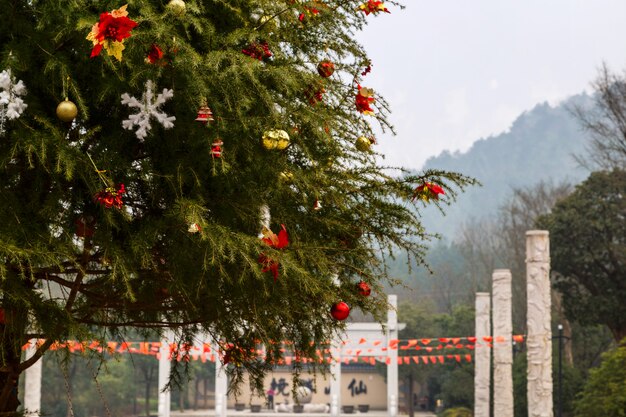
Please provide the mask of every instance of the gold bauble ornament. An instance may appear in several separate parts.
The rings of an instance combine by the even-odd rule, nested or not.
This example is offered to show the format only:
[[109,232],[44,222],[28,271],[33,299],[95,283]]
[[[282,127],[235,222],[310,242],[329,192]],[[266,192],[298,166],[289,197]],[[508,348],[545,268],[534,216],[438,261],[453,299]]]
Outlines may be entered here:
[[277,129],[272,129],[265,132],[262,137],[262,145],[265,149],[270,150],[284,150],[289,146],[290,140],[288,133],[286,131]]
[[75,104],[66,98],[63,102],[59,103],[56,109],[56,114],[58,118],[64,122],[70,122],[74,120],[78,114],[78,110]]
[[279,175],[279,180],[284,183],[286,184],[290,184],[293,182],[294,176],[292,172],[288,171],[282,171]]
[[364,136],[359,136],[355,142],[355,147],[360,151],[365,152],[369,151],[371,147],[371,143],[370,139],[369,139]]
[[184,14],[186,10],[186,5],[184,1],[182,0],[170,0],[166,7],[170,11],[174,14],[179,16]]

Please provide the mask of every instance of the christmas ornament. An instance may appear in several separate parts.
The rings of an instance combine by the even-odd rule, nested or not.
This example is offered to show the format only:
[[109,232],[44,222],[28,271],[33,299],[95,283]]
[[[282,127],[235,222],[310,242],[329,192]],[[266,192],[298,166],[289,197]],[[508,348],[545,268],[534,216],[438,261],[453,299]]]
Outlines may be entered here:
[[316,199],[313,206],[313,210],[318,211],[322,209],[322,207],[321,202],[317,199]]
[[183,15],[186,11],[186,5],[184,1],[182,0],[170,0],[166,7],[168,11],[172,12],[175,15],[179,16]]
[[367,138],[364,136],[359,136],[355,142],[355,146],[359,151],[363,152],[367,152],[371,150],[371,145],[376,142],[371,138]]
[[148,63],[160,66],[166,66],[168,63],[167,59],[165,59],[165,55],[162,49],[156,44],[152,44],[148,52],[145,60]]
[[279,174],[279,179],[280,181],[285,183],[288,184],[292,183],[293,181],[294,176],[292,172],[286,171],[284,171]]
[[412,201],[419,197],[424,201],[427,202],[431,199],[439,200],[439,194],[443,195],[445,194],[444,189],[440,186],[436,184],[429,182],[424,182],[423,184],[415,188],[412,198]]
[[203,104],[199,109],[195,121],[205,124],[209,122],[214,121],[213,115],[211,109],[205,104]]
[[213,158],[221,158],[222,156],[222,151],[223,141],[220,139],[215,140],[217,141],[212,142],[211,147],[211,154]]
[[247,48],[242,49],[242,53],[256,59],[261,60],[267,59],[273,56],[272,52],[270,51],[269,46],[267,42],[264,41],[259,43],[253,42]]
[[357,110],[361,113],[368,115],[373,115],[373,110],[370,105],[375,102],[375,98],[373,97],[374,93],[372,89],[364,87],[358,86],[358,91],[356,95],[355,102]]
[[117,185],[117,189],[114,187],[107,187],[103,190],[97,193],[94,197],[95,201],[107,208],[111,208],[114,207],[118,209],[121,209],[123,205],[122,196],[125,192],[125,187],[123,183]]
[[75,104],[67,98],[59,104],[56,109],[56,114],[59,119],[64,122],[72,122],[76,117],[78,113],[78,110]]
[[117,9],[110,12],[102,13],[98,22],[94,24],[86,39],[92,41],[93,47],[91,54],[91,58],[98,56],[103,48],[106,50],[109,56],[114,56],[118,61],[122,61],[122,52],[125,48],[123,43],[125,39],[130,37],[132,29],[136,27],[138,23],[128,18],[127,4]]
[[363,72],[361,72],[362,77],[363,76],[367,76],[366,75],[371,72],[371,68],[372,64],[370,63],[369,62],[366,68],[365,68]]
[[288,133],[286,131],[277,129],[272,129],[264,132],[262,139],[262,145],[265,149],[270,150],[284,150],[289,146],[290,140]]
[[188,232],[194,234],[201,232],[201,226],[196,223],[191,223],[188,228]]
[[315,84],[308,87],[305,91],[305,95],[310,105],[315,105],[323,100],[323,95],[326,91],[322,84],[320,82],[319,84]]
[[81,216],[74,221],[75,226],[75,234],[79,237],[86,238],[84,237],[89,237],[93,236],[95,230],[94,228],[96,222],[94,216]]
[[377,0],[369,0],[359,6],[359,10],[364,12],[367,16],[371,13],[375,15],[381,12],[391,13],[385,6],[383,1]]
[[342,321],[348,318],[350,312],[350,308],[347,303],[346,303],[342,301],[332,305],[330,312],[333,318],[337,320]]
[[[281,229],[278,235],[274,234],[268,227],[264,227],[262,231],[262,241],[272,248],[277,249],[282,249],[288,246],[288,234],[284,225],[281,225]],[[278,278],[279,273],[278,270],[280,265],[278,261],[272,259],[264,253],[259,254],[258,262],[263,266],[262,272],[271,272],[275,282]]]
[[28,107],[27,105],[20,96],[25,96],[27,92],[24,84],[22,80],[19,80],[16,84],[15,79],[11,74],[11,69],[0,71],[0,136],[5,135],[5,126],[6,120],[13,120],[19,118],[24,111]]
[[170,116],[158,109],[167,101],[173,97],[173,90],[164,88],[161,93],[154,97],[153,86],[153,82],[149,79],[145,84],[145,90],[140,101],[126,93],[121,96],[122,99],[121,104],[138,109],[138,113],[130,115],[128,119],[122,122],[123,129],[132,130],[135,125],[139,127],[135,133],[138,139],[143,140],[147,136],[148,132],[152,127],[149,119],[153,117],[167,129],[174,127],[173,121],[176,120],[175,116]]
[[327,59],[325,59],[320,62],[317,66],[317,70],[319,75],[325,78],[329,77],[334,73],[335,67],[333,62]]
[[304,12],[300,13],[298,19],[300,22],[304,23],[310,18],[319,16],[320,11],[316,8],[312,7],[304,6]]
[[364,281],[360,281],[357,285],[357,289],[360,295],[367,297],[371,294],[371,289],[369,285],[365,282]]

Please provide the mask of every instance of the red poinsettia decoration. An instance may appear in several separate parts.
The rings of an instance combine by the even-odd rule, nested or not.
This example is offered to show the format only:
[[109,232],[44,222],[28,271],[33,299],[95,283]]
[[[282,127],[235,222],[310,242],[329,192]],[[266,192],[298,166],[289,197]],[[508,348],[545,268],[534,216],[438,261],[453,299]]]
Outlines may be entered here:
[[108,187],[101,191],[97,193],[94,197],[95,201],[107,208],[115,207],[116,208],[121,209],[123,205],[122,196],[125,192],[125,187],[123,183],[120,183],[117,188],[112,187]]
[[242,53],[256,59],[261,60],[272,57],[273,55],[269,48],[268,42],[262,42],[260,43],[252,43],[246,48],[242,49]]
[[[284,225],[281,225],[281,230],[277,235],[269,229],[265,228],[262,233],[263,233],[262,241],[272,248],[277,249],[282,249],[288,246],[288,234]],[[278,270],[280,265],[279,262],[271,258],[264,253],[261,253],[259,257],[258,261],[263,267],[262,272],[271,272],[275,282],[278,278],[279,273]]]
[[304,12],[300,14],[298,18],[300,22],[304,23],[305,22],[307,18],[312,17],[318,16],[320,12],[317,8],[304,6]]
[[124,48],[123,41],[131,36],[131,30],[137,26],[138,23],[128,18],[127,4],[118,9],[108,12],[102,13],[98,22],[94,24],[86,39],[92,41],[93,45],[91,56],[92,58],[99,55],[103,48],[107,50],[108,54],[114,56],[120,61],[122,60],[122,52]]
[[364,114],[371,115],[373,114],[373,108],[370,106],[375,102],[375,98],[373,96],[374,93],[372,89],[364,87],[358,86],[358,91],[356,95],[355,101],[356,107],[358,111]]
[[440,194],[443,195],[445,194],[444,189],[440,186],[436,184],[429,182],[425,182],[416,188],[413,195],[412,200],[414,200],[419,197],[424,201],[428,201],[432,199],[438,200]]
[[383,1],[377,0],[368,0],[368,1],[360,5],[359,8],[362,11],[367,15],[371,13],[375,15],[381,12],[391,13],[385,6]]

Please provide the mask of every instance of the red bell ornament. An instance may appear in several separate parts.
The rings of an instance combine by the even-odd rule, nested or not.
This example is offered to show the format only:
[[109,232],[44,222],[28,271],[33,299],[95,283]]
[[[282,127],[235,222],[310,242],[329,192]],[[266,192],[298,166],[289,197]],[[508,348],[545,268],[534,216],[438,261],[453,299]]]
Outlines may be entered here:
[[357,285],[357,289],[360,295],[367,297],[371,294],[371,289],[369,285],[365,282],[364,281],[360,281]]
[[223,142],[221,139],[217,139],[216,141],[212,142],[211,147],[211,154],[213,158],[221,158],[223,149],[222,150]]
[[333,318],[337,320],[342,321],[348,318],[350,312],[350,308],[347,303],[346,303],[342,301],[341,302],[335,303],[331,308],[330,312]]

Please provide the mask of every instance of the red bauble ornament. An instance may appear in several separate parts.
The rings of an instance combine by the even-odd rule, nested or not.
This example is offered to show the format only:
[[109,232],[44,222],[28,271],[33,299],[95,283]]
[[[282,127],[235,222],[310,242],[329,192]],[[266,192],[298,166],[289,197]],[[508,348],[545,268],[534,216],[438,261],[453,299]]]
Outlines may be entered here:
[[335,67],[333,62],[327,59],[325,59],[318,64],[317,69],[318,72],[321,77],[328,78],[334,73]]
[[214,120],[213,115],[211,109],[206,105],[204,105],[199,108],[197,116],[198,117],[194,120],[205,124]]
[[333,318],[337,320],[342,321],[348,318],[350,312],[350,308],[347,303],[346,303],[342,301],[341,302],[335,303],[331,308],[330,312]]
[[365,297],[369,296],[371,293],[371,289],[369,285],[365,282],[364,281],[360,281],[357,285],[357,289],[360,295],[364,296]]
[[75,223],[75,234],[79,237],[85,238],[86,237],[90,237],[94,235],[95,218],[92,216],[81,216],[75,220],[74,225]]

